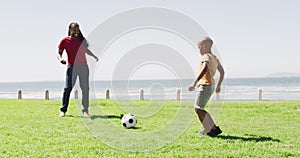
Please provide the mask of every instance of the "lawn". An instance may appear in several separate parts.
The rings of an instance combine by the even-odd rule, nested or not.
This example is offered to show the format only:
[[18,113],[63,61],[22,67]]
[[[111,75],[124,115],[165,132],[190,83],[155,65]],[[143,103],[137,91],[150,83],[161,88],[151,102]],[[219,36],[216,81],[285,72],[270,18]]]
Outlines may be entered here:
[[[193,102],[161,101],[130,101],[96,100],[91,101],[90,111],[91,117],[82,117],[80,111],[80,101],[72,100],[66,117],[62,118],[58,117],[60,104],[59,100],[0,100],[0,157],[264,157],[300,157],[300,102],[296,101],[232,102],[211,103],[208,108],[223,131],[221,135],[213,138],[206,136],[198,136],[197,132],[202,129],[193,109]],[[137,117],[138,122],[136,129],[126,129],[121,126],[120,119],[124,113],[134,113]]]

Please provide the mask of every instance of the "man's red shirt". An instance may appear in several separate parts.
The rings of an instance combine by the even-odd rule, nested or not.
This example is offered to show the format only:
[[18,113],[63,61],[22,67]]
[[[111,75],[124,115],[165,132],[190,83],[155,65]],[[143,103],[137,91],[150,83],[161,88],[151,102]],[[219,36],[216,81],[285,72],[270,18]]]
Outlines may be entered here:
[[70,37],[65,37],[60,43],[58,47],[59,49],[66,50],[66,51],[68,58],[68,65],[83,65],[87,64],[86,56],[85,54],[87,49],[88,48],[80,43],[82,43],[79,38],[75,38],[73,39]]

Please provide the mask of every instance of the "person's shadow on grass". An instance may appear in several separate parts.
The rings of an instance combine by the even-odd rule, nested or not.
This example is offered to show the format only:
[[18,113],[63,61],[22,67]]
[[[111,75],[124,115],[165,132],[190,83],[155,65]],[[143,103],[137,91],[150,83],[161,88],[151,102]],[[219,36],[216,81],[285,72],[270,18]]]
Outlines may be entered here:
[[78,116],[70,115],[65,115],[65,117],[76,118],[89,118],[93,120],[101,118],[99,119],[121,119],[124,115],[125,114],[121,114],[119,115],[91,115],[88,117],[83,116],[79,115]]
[[280,142],[280,140],[278,139],[274,139],[270,137],[258,136],[251,134],[246,134],[245,137],[238,136],[224,135],[220,135],[216,136],[216,138],[220,138],[226,140],[238,140],[247,141],[262,142],[271,141],[276,142]]
[[[119,114],[121,115],[94,115],[90,116],[90,119],[94,120],[97,119],[101,118],[102,119],[123,119],[121,118],[125,115],[123,114]],[[132,128],[127,128],[130,129],[141,129],[141,127],[130,127]]]
[[119,115],[93,115],[89,117],[93,120],[100,118],[103,119],[120,119],[124,116],[121,114]]

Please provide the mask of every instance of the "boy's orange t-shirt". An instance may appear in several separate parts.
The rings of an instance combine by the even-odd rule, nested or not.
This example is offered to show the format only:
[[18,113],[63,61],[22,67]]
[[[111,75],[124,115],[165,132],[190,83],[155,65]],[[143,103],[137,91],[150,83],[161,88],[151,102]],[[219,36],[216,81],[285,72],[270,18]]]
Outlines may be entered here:
[[202,78],[198,81],[197,85],[210,85],[214,84],[214,78],[217,68],[219,64],[219,62],[218,58],[214,55],[210,53],[207,53],[202,56],[202,57],[199,64],[198,71],[200,71],[202,67],[204,62],[207,62],[208,69]]

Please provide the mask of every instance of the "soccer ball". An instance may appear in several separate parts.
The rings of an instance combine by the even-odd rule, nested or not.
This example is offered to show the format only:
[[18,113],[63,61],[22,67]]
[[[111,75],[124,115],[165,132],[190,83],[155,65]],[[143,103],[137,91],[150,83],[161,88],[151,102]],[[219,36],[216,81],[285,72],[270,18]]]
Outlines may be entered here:
[[136,115],[130,114],[126,114],[122,117],[121,121],[121,125],[122,123],[123,127],[128,128],[134,128],[136,126],[137,120],[135,116]]

